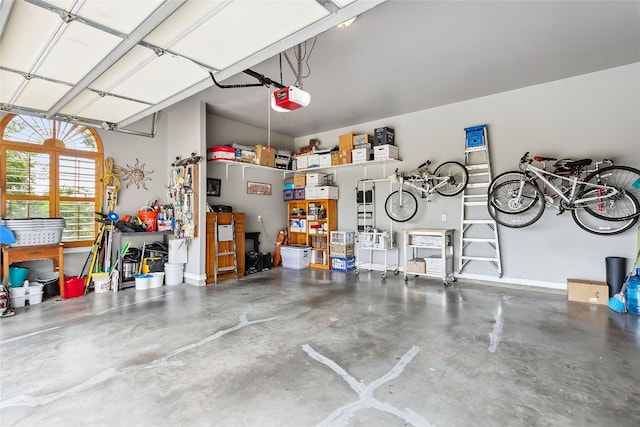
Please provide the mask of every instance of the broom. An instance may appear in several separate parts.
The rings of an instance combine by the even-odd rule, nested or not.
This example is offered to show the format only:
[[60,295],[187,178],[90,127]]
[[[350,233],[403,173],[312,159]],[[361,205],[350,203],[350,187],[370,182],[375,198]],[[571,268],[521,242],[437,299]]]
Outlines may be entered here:
[[626,299],[625,292],[627,284],[631,277],[634,273],[637,265],[640,258],[640,249],[634,262],[633,267],[627,276],[619,293],[615,294],[614,296],[609,299],[608,304],[609,308],[616,312],[621,313],[626,313]]

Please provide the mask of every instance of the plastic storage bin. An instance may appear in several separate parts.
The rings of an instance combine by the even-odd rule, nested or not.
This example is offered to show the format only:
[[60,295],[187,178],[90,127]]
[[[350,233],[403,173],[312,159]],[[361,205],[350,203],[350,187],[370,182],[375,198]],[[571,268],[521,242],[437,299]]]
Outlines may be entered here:
[[291,245],[289,246],[282,246],[281,248],[282,264],[284,268],[295,269],[301,269],[308,268],[310,261],[311,246],[302,245]]
[[627,283],[626,291],[627,305],[627,309],[630,314],[640,315],[640,268],[636,268],[636,276],[631,277]]

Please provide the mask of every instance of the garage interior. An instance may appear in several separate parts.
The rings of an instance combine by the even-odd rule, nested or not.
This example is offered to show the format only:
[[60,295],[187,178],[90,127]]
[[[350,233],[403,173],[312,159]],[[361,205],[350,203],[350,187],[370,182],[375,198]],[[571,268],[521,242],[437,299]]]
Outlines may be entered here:
[[[343,134],[372,134],[375,128],[393,127],[400,158],[395,162],[327,168],[338,188],[337,229],[353,231],[357,226],[355,190],[360,179],[386,179],[396,168],[406,172],[424,162],[464,161],[465,128],[486,124],[493,175],[515,169],[522,154],[578,159],[612,159],[616,165],[640,166],[640,1],[551,2],[323,1],[121,2],[107,8],[99,2],[1,1],[0,6],[1,114],[31,114],[96,128],[106,157],[119,165],[146,164],[147,185],[124,187],[118,195],[118,213],[134,214],[147,199],[165,200],[175,157],[203,156],[196,186],[200,194],[196,236],[191,241],[182,284],[143,291],[132,289],[67,299],[52,297],[0,321],[0,420],[2,425],[236,425],[240,426],[363,425],[636,425],[640,414],[636,371],[640,372],[640,316],[613,312],[605,305],[567,301],[567,279],[606,281],[605,257],[623,257],[630,273],[640,242],[638,225],[618,235],[598,236],[578,228],[569,215],[546,212],[537,223],[522,229],[499,227],[502,272],[483,262],[458,271],[461,197],[420,200],[417,216],[405,223],[391,222],[381,205],[395,187],[385,182],[376,188],[376,228],[395,232],[400,273],[359,270],[358,274],[317,268],[293,269],[280,267],[212,283],[207,274],[206,216],[209,205],[228,205],[244,215],[244,231],[259,234],[260,251],[275,253],[279,231],[288,226],[288,209],[281,190],[293,172],[204,160],[208,149],[226,144],[263,145],[296,152],[317,138],[322,149],[333,148]],[[437,277],[403,277],[407,259],[402,229],[454,229],[454,284],[445,287]],[[209,73],[223,86],[256,83],[246,69],[287,85],[299,84],[312,96],[308,107],[280,114],[268,107],[273,87],[218,88]],[[89,249],[64,249],[64,274],[79,274]],[[270,195],[247,193],[247,183],[270,184]],[[219,195],[207,196],[207,179],[220,179]],[[36,262],[30,279],[51,266]],[[343,29],[335,26],[355,16],[355,21]],[[29,33],[19,27],[38,22]]]

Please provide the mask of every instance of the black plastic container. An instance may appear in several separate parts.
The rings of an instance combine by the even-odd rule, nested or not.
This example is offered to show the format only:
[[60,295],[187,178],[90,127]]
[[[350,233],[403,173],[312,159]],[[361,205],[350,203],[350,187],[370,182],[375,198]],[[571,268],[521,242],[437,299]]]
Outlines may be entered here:
[[609,287],[609,296],[611,297],[616,294],[619,293],[624,282],[625,276],[626,262],[626,258],[620,257],[605,257],[606,269],[606,281]]

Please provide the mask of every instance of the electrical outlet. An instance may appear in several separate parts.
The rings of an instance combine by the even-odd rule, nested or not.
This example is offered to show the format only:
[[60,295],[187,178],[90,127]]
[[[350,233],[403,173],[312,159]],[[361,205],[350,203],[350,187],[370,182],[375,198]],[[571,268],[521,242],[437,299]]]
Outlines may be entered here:
[[257,217],[258,222],[262,222],[262,217],[263,216],[259,215]]
[[442,215],[441,217],[443,222],[446,222],[447,218],[446,214],[442,214]]

